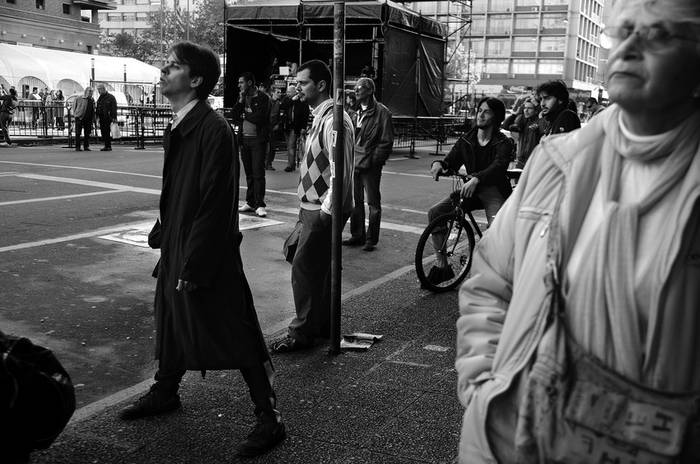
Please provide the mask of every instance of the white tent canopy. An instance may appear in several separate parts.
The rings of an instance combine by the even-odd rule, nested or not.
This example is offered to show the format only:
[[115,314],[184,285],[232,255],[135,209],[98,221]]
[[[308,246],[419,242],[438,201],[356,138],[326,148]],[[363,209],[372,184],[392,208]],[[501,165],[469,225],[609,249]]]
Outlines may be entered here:
[[0,43],[0,81],[16,87],[21,95],[21,85],[30,82],[42,82],[51,89],[61,89],[65,91],[73,92],[79,86],[83,88],[90,84],[92,64],[94,58],[95,82],[123,82],[125,70],[127,83],[157,84],[160,74],[159,68],[147,64],[133,58],[116,57],[96,55]]

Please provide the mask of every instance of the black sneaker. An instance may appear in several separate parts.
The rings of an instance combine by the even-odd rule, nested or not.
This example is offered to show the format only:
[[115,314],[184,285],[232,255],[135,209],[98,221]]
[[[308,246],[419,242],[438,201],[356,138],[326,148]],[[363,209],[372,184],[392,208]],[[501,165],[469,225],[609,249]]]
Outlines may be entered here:
[[350,238],[343,240],[342,243],[343,246],[359,246],[364,244],[365,240],[358,237],[350,237]]
[[291,172],[295,171],[295,167],[288,166],[286,167],[285,167],[284,171],[287,172]]
[[121,411],[119,417],[123,420],[133,420],[146,417],[164,414],[181,408],[180,398],[178,394],[171,394],[152,389],[147,393],[131,405]]
[[454,272],[449,264],[447,267],[443,267],[433,266],[430,270],[428,276],[428,280],[435,285],[439,284],[446,281],[453,279],[455,276]]
[[286,429],[285,424],[275,418],[266,418],[258,417],[256,425],[250,433],[245,441],[240,444],[237,450],[237,454],[242,457],[254,457],[265,453],[269,451],[286,438]]

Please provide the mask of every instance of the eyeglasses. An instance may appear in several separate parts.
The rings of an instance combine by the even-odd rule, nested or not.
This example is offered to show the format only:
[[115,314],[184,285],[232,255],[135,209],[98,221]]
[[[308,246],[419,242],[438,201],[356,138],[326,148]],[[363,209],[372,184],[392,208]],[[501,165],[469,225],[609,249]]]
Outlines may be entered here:
[[658,25],[635,27],[631,25],[625,25],[616,27],[610,26],[603,29],[601,37],[601,47],[610,49],[613,44],[618,44],[626,40],[633,35],[638,39],[640,44],[648,50],[653,51],[661,50],[670,46],[674,40],[683,40],[687,41],[698,42],[695,38],[679,34],[673,34],[666,29]]

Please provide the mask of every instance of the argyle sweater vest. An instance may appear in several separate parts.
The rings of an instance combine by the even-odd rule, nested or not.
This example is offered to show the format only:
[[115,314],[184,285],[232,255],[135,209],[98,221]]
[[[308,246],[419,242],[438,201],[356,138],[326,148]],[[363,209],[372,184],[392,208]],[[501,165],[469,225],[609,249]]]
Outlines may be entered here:
[[332,115],[333,106],[332,105],[319,117],[315,118],[308,133],[304,150],[304,156],[300,164],[300,181],[298,187],[298,196],[302,203],[309,203],[320,206],[324,200],[330,186],[331,178],[331,173],[328,147],[324,146],[322,139],[324,135],[324,126]]

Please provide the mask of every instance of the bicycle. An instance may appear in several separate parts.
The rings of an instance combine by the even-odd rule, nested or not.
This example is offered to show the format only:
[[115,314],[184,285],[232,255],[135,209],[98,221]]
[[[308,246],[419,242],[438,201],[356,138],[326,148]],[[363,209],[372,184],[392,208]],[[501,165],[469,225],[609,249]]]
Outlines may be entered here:
[[[452,174],[453,191],[450,197],[454,207],[451,213],[443,214],[430,222],[419,238],[415,254],[415,266],[417,275],[421,283],[421,287],[437,293],[449,291],[459,285],[470,271],[475,243],[475,230],[480,239],[483,234],[472,214],[473,210],[483,207],[477,197],[467,198],[461,198],[461,186],[470,178],[461,174]],[[434,234],[445,231],[443,240],[439,244],[435,243]],[[448,267],[433,265],[438,260],[438,256],[442,256]]]

